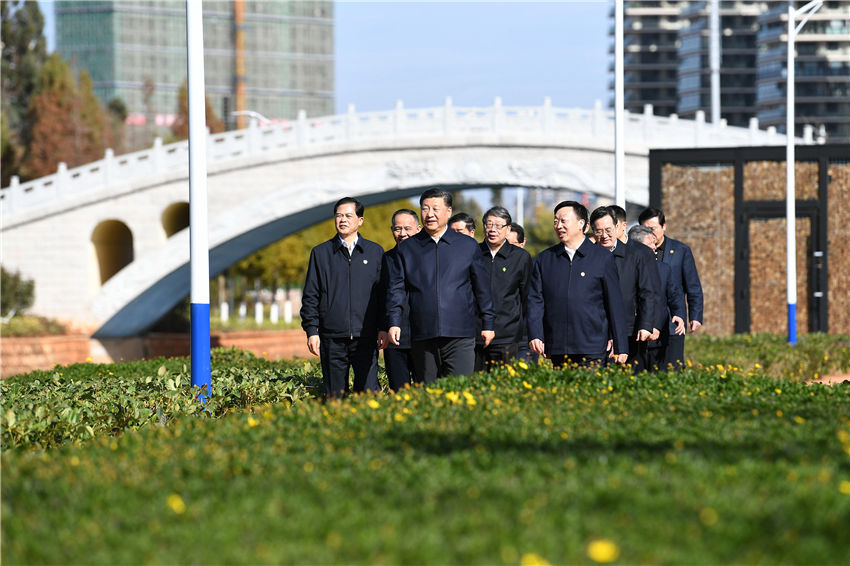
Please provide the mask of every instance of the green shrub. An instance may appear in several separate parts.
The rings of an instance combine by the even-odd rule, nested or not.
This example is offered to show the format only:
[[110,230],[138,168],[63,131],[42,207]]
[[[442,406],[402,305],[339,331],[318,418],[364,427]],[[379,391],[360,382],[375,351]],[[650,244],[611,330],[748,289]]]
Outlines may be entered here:
[[34,298],[34,281],[23,279],[19,271],[12,273],[0,266],[0,316],[6,316],[13,309],[19,314],[21,314],[32,305]]
[[7,323],[2,325],[0,331],[4,337],[17,337],[36,336],[59,335],[66,333],[66,328],[61,324],[53,320],[42,317],[24,315],[11,317]]

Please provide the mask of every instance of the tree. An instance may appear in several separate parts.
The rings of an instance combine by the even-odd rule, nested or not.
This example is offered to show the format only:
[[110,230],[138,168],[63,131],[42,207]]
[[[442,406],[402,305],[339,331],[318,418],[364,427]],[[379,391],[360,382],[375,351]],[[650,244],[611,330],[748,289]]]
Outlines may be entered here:
[[[178,103],[177,114],[174,122],[170,128],[176,140],[181,140],[188,139],[189,132],[188,107],[188,86],[187,81],[184,81],[178,93]],[[209,129],[211,133],[217,133],[225,131],[225,126],[223,122],[215,113],[210,102],[208,97],[205,97],[205,111],[206,125]]]
[[108,117],[93,92],[91,79],[84,70],[81,74],[78,86],[68,65],[58,54],[52,54],[42,67],[38,86],[30,103],[22,133],[22,141],[26,147],[22,165],[22,177],[29,179],[54,173],[59,163],[64,162],[69,167],[75,167],[102,158],[106,148],[111,145],[113,138]]
[[4,0],[0,6],[0,10],[2,45],[2,62],[0,70],[0,100],[2,100],[2,158],[0,186],[8,186],[13,175],[19,175],[24,144],[21,140],[21,133],[30,99],[38,84],[40,70],[47,57],[46,40],[43,34],[44,19],[37,2],[13,1]]
[[540,203],[534,210],[533,220],[527,223],[524,227],[526,238],[526,245],[525,249],[534,257],[541,251],[557,243],[557,238],[554,233],[552,223],[553,216],[551,210]]
[[5,316],[13,310],[18,314],[20,314],[32,305],[34,298],[34,281],[25,279],[21,276],[19,272],[12,273],[7,271],[0,265],[0,315]]

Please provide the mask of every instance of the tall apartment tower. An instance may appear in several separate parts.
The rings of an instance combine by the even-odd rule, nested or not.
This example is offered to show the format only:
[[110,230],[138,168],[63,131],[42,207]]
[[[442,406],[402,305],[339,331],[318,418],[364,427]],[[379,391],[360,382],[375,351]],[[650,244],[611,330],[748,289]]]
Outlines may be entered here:
[[[678,32],[683,24],[680,14],[688,1],[660,0],[626,0],[624,4],[624,105],[627,112],[643,112],[644,105],[653,104],[655,114],[668,115],[677,111],[677,98]],[[613,42],[609,51],[612,56],[612,62],[608,70],[614,75],[613,57],[614,49]],[[614,27],[612,23],[609,34],[613,39]],[[610,15],[613,23],[614,16],[613,8]],[[613,79],[609,87],[613,91]]]
[[[232,122],[232,112],[238,109],[255,111],[271,119],[293,118],[301,108],[311,115],[332,114],[334,106],[333,0],[206,0],[204,4],[203,19],[206,93],[216,113],[224,120]],[[168,126],[176,111],[178,91],[187,77],[186,30],[185,2],[178,0],[113,0],[91,1],[57,0],[55,6],[56,28],[56,50],[77,70],[85,69],[91,75],[95,92],[103,104],[117,97],[125,102],[133,126],[133,120],[157,131]]]
[[[796,135],[801,135],[804,124],[814,125],[831,142],[850,143],[850,2],[842,0],[828,0],[808,21],[796,37],[795,78],[795,119]],[[775,126],[778,131],[786,132],[787,2],[775,3],[759,17],[760,30],[758,34],[759,52],[757,59],[757,116],[762,127]],[[806,2],[796,2],[796,8],[801,7]]]
[[[720,99],[721,115],[730,125],[747,126],[751,117],[756,116],[756,68],[758,51],[757,38],[759,28],[758,17],[768,8],[765,1],[723,0],[720,4]],[[694,119],[698,111],[703,111],[708,119],[711,115],[710,22],[710,1],[693,2],[681,11],[683,26],[679,32],[678,59],[678,95],[677,112],[680,117]]]

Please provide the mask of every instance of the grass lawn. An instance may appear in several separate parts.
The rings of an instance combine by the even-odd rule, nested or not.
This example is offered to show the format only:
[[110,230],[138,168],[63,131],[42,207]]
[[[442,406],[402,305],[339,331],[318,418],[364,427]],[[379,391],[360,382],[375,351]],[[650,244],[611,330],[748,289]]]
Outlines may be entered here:
[[356,396],[340,404],[304,400],[289,404],[235,406],[211,418],[186,413],[121,434],[97,434],[94,439],[43,450],[31,446],[6,449],[2,456],[2,559],[4,564],[62,563],[111,564],[121,563],[472,564],[611,563],[634,564],[850,564],[847,528],[850,523],[850,386],[808,386],[796,380],[777,380],[754,368],[693,367],[680,373],[633,376],[621,370],[567,370],[515,365],[467,378],[454,378],[392,396]]

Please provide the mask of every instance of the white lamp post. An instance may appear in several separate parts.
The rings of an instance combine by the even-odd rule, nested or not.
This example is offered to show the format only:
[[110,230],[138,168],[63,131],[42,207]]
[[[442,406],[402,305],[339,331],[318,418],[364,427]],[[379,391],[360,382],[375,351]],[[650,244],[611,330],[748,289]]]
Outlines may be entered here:
[[[813,0],[795,11],[794,0],[788,0],[786,103],[786,256],[787,270],[786,274],[788,315],[788,342],[794,346],[797,342],[796,315],[797,296],[796,281],[797,276],[796,261],[796,199],[795,176],[795,71],[794,61],[795,57],[795,37],[809,19],[823,4],[823,0]],[[796,19],[802,15],[805,16],[797,26]]]
[[615,7],[615,132],[614,141],[615,175],[614,199],[615,204],[625,209],[626,205],[625,190],[624,151],[624,73],[624,0],[615,0]]

